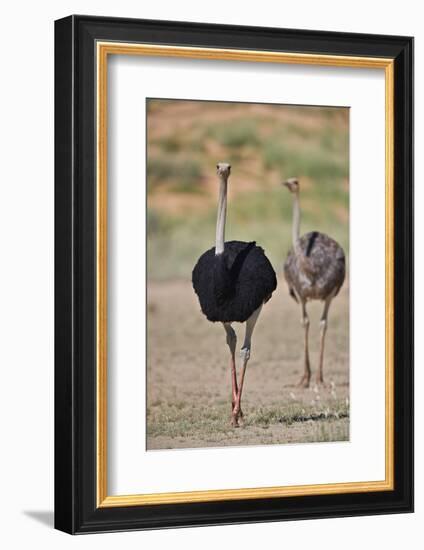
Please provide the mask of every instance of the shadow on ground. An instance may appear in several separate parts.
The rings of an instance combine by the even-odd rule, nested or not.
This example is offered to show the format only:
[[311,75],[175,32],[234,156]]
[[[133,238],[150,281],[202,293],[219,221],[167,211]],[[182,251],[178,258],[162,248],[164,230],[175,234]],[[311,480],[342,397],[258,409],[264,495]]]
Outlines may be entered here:
[[54,511],[28,510],[24,510],[23,514],[50,528],[54,528]]

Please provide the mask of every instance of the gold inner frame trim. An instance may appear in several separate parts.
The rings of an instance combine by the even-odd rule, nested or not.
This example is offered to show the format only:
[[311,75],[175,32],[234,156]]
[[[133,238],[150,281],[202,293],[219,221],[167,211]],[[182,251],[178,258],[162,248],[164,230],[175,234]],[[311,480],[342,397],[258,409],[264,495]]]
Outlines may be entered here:
[[[96,45],[97,63],[97,212],[97,334],[96,349],[97,371],[97,507],[112,507],[248,499],[383,491],[394,490],[394,262],[394,60],[389,58],[378,58],[226,49],[170,46],[146,44],[98,41]],[[107,63],[109,55],[130,55],[275,63],[356,68],[385,69],[385,188],[385,266],[386,302],[385,321],[386,325],[385,406],[385,480],[322,484],[181,492],[140,494],[109,496],[107,492]]]

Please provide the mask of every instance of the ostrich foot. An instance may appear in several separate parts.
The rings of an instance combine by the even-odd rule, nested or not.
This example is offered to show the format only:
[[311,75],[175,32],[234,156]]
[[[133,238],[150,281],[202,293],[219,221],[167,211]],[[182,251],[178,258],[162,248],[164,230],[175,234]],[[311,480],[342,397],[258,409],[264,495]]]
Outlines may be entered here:
[[317,386],[325,389],[329,389],[331,387],[330,384],[326,383],[324,380],[323,376],[317,375],[316,380],[316,384]]
[[232,416],[230,423],[233,428],[239,428],[244,426],[244,421],[243,417],[238,417]]
[[[234,414],[234,410],[236,405],[236,402],[234,401],[232,401],[232,407],[231,411],[233,417]],[[240,407],[238,414],[238,417],[243,418],[244,415],[243,412]]]
[[233,414],[231,417],[230,423],[233,428],[237,428],[240,427],[239,421],[238,417]]
[[239,427],[244,425],[243,416],[244,416],[242,410],[240,409],[237,411],[234,410],[234,407],[232,411],[231,421],[231,425],[234,427]]
[[301,379],[297,385],[297,387],[304,388],[308,388],[310,384],[310,375],[306,374],[304,374]]

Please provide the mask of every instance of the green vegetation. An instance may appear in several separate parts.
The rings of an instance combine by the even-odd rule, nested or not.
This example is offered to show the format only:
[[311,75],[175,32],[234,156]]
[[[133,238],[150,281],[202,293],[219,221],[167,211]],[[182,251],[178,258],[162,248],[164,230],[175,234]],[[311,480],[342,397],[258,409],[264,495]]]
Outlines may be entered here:
[[321,144],[327,139],[323,137],[321,143],[306,144],[302,147],[291,145],[286,145],[283,141],[274,137],[264,143],[264,164],[267,169],[277,169],[283,173],[299,174],[300,179],[305,176],[314,180],[319,183],[333,184],[335,180],[339,180],[348,176],[348,166],[345,158],[337,152],[333,153],[332,148],[324,149]]
[[260,145],[260,137],[258,134],[258,127],[254,120],[238,120],[229,124],[225,123],[216,124],[209,126],[205,136],[215,140],[224,147],[233,148],[238,148],[248,146],[252,146],[254,147]]
[[218,161],[229,161],[232,168],[226,239],[255,240],[265,248],[276,269],[280,270],[285,255],[290,247],[291,197],[279,183],[287,177],[298,176],[301,185],[302,231],[318,230],[331,234],[348,251],[348,215],[349,205],[348,188],[349,166],[348,109],[231,104],[206,102],[151,100],[148,105],[148,152],[147,175],[148,211],[147,221],[148,239],[148,276],[155,279],[189,278],[194,264],[200,254],[214,245],[217,194],[215,166]]
[[199,192],[201,189],[198,184],[202,174],[200,163],[194,159],[188,158],[176,158],[170,155],[153,158],[148,162],[147,177],[148,175],[149,185],[154,186],[171,182],[172,188],[177,191],[194,192]]

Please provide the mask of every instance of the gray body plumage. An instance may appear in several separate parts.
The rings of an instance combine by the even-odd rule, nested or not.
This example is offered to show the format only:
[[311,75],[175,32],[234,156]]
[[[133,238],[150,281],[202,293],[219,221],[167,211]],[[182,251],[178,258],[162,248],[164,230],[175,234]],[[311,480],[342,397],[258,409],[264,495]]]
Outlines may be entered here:
[[284,273],[291,295],[297,300],[302,302],[312,300],[325,300],[331,296],[333,297],[337,295],[345,279],[345,253],[339,244],[327,235],[317,232],[310,232],[299,238],[297,245],[298,253],[292,248],[289,252],[284,265]]

